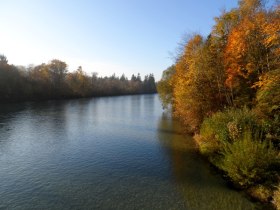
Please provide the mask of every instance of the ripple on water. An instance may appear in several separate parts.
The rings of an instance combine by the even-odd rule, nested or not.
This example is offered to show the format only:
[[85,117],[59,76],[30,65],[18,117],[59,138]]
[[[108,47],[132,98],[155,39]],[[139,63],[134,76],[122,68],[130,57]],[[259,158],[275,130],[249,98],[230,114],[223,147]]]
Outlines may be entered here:
[[183,137],[177,124],[163,114],[157,95],[140,95],[138,96],[112,97],[86,99],[4,105],[0,110],[0,209],[167,209],[188,209],[192,210],[221,209],[233,210],[243,209],[250,210],[255,206],[239,193],[228,188],[220,176],[216,175],[195,151],[193,142],[190,137]]

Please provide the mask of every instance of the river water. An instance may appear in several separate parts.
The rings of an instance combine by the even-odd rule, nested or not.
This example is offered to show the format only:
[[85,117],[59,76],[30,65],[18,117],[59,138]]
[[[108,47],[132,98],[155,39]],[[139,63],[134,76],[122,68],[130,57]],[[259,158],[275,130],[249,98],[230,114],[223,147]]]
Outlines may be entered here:
[[161,105],[157,95],[139,95],[133,96],[109,97],[60,101],[35,102],[0,105],[0,209],[114,209],[149,209],[230,210],[247,210],[254,209],[254,205],[241,194],[228,188],[224,180],[209,167],[196,152],[192,138],[183,136],[178,125],[161,109]]

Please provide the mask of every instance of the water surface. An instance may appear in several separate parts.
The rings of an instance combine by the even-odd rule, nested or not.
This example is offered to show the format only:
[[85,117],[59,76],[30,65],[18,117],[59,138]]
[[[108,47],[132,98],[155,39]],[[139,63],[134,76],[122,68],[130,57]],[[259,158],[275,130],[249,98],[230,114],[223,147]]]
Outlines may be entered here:
[[167,209],[186,209],[193,210],[220,209],[235,210],[254,209],[254,205],[241,194],[228,188],[220,176],[214,173],[195,151],[192,138],[183,136],[178,125],[167,115],[163,113],[157,95],[140,95],[136,96],[109,97],[61,101],[36,102],[0,105],[0,209]]

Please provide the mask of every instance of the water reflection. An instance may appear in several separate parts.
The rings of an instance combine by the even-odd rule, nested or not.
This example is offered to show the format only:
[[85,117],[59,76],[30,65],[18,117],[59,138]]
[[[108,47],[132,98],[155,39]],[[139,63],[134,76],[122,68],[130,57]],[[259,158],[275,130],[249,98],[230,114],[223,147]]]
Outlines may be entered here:
[[202,161],[196,153],[191,138],[183,138],[180,129],[168,116],[162,117],[162,110],[157,95],[139,95],[135,96],[110,97],[87,99],[13,104],[0,109],[0,166],[0,209],[127,209],[208,209],[231,209],[231,204],[235,202],[234,206],[250,209],[250,204],[240,195],[226,188],[223,181],[209,170],[208,166]]
[[170,159],[170,165],[174,181],[178,184],[178,187],[185,201],[186,206],[190,209],[195,210],[203,210],[224,209],[231,210],[246,209],[246,210],[255,208],[256,207],[242,195],[235,191],[227,188],[226,184],[219,175],[213,173],[208,164],[203,160],[197,152],[195,144],[193,140],[190,136],[183,135],[180,126],[176,121],[172,121],[171,117],[164,114],[159,121],[158,126],[159,127],[158,138],[167,155]]

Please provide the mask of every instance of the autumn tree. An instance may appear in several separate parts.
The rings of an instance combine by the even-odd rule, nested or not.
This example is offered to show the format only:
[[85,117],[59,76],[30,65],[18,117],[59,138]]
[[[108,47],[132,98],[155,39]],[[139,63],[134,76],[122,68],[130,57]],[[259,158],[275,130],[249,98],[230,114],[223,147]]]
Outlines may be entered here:
[[67,82],[68,86],[71,90],[72,93],[71,94],[75,96],[85,97],[90,95],[91,93],[91,80],[86,74],[83,70],[81,66],[80,65],[76,71],[72,73],[68,73],[67,78]]
[[51,72],[50,72],[47,64],[43,63],[43,64],[36,66],[32,66],[28,68],[28,72],[29,76],[28,79],[29,79],[31,84],[32,84],[33,93],[34,97],[39,99],[42,98],[48,98],[52,97],[53,91],[52,92],[53,87],[51,75]]
[[234,89],[235,99],[235,105],[240,106],[250,103],[255,96],[256,90],[252,88],[259,79],[262,74],[279,67],[279,45],[280,37],[279,33],[280,27],[280,19],[279,12],[271,11],[267,11],[262,6],[261,2],[256,0],[247,0],[245,1],[240,1],[240,21],[230,32],[225,50],[224,59],[227,75],[226,84],[229,88]]
[[193,131],[197,129],[203,118],[204,113],[202,104],[204,99],[200,97],[202,96],[200,86],[201,73],[198,67],[199,62],[200,62],[202,46],[203,46],[203,38],[199,35],[194,35],[188,42],[186,46],[183,54],[177,62],[175,68],[176,68],[176,72],[174,76],[174,83],[175,83],[173,96],[174,96],[173,106],[174,108],[174,115],[180,119],[183,123],[183,124],[187,126]]
[[258,89],[257,93],[256,102],[257,102],[255,110],[260,116],[263,121],[263,122],[266,127],[267,131],[272,139],[277,140],[279,144],[280,142],[280,87],[280,69],[275,69],[277,70],[270,71],[264,74],[260,77],[260,81],[257,83]]
[[25,74],[22,72],[21,68],[17,68],[16,66],[12,65],[9,64],[7,59],[5,55],[0,55],[0,101],[11,101],[22,100],[25,98],[29,98],[31,94],[30,93],[30,86],[27,79]]
[[[169,71],[165,71],[161,80],[158,84],[158,91],[164,105],[171,102],[174,116],[180,120],[187,131],[196,132],[195,139],[201,152],[206,155],[213,164],[222,170],[235,184],[247,188],[253,186],[249,191],[256,196],[260,196],[260,199],[264,199],[264,193],[259,191],[261,188],[271,192],[279,180],[279,176],[280,108],[280,19],[280,5],[275,5],[269,9],[265,5],[263,0],[240,0],[238,7],[228,12],[224,11],[219,17],[215,18],[216,22],[210,34],[206,39],[199,35],[193,35],[184,46],[184,50],[176,59],[174,73],[169,75]],[[272,194],[266,193],[266,201]]]
[[163,71],[161,79],[158,83],[157,86],[158,93],[162,103],[163,108],[168,108],[171,104],[172,106],[173,94],[173,77],[175,73],[176,70],[174,65],[170,66],[170,67]]
[[62,93],[63,95],[63,90],[65,87],[65,80],[67,72],[68,72],[66,63],[57,59],[53,59],[48,65],[48,68],[50,72],[51,78],[51,82],[52,82],[55,93],[56,94],[60,97]]
[[224,52],[228,42],[228,37],[233,28],[238,24],[240,20],[239,13],[237,9],[233,9],[229,12],[223,11],[219,17],[215,17],[215,25],[214,25],[211,33],[208,38],[208,43],[207,43],[209,51],[210,63],[212,69],[214,68],[216,72],[216,78],[215,80],[218,86],[219,95],[225,98],[227,106],[233,106],[233,90],[231,87],[225,85],[225,81],[227,76],[226,73],[226,68],[224,64]]

